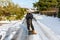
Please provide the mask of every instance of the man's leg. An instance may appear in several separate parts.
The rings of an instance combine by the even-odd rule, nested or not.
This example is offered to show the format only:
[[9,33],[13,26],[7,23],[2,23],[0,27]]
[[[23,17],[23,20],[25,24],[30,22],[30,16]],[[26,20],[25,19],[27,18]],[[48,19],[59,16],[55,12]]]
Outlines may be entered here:
[[34,29],[33,24],[31,22],[31,27],[33,31]]
[[27,26],[28,32],[30,29],[30,25],[28,23]]
[[28,20],[27,22],[27,26],[28,32],[30,29],[30,25]]
[[28,24],[27,26],[28,32],[30,29],[29,25]]
[[36,33],[33,26],[32,21],[31,23],[32,33],[35,34],[36,34]]
[[32,23],[32,19],[29,19],[29,24],[31,25],[29,25],[32,30],[34,30]]

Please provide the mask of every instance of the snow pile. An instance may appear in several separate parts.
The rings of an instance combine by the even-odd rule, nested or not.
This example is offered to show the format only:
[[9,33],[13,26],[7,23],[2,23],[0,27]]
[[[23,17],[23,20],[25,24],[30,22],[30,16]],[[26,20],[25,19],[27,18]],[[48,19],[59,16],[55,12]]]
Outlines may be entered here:
[[12,34],[13,36],[20,27],[20,25],[22,21],[16,21],[16,22],[8,24],[7,24],[0,26],[0,35],[2,35],[2,36],[1,40],[2,40],[7,38],[8,40],[8,36],[10,39],[10,35],[12,38]]
[[[60,36],[58,36],[55,34],[55,32],[53,32],[53,30],[47,27],[46,25],[42,24],[38,19],[37,22],[34,24],[34,21],[33,24],[34,24],[34,26],[36,26],[35,28],[37,28],[36,30],[40,28],[41,32],[40,32],[40,35],[42,37],[43,40],[45,40],[46,39],[47,40],[48,39],[48,40],[60,40]],[[39,26],[36,26],[35,24],[39,25]],[[36,19],[37,19],[36,17],[39,15],[35,16]],[[44,16],[44,15],[43,15]],[[48,20],[47,20],[48,21]],[[37,28],[38,27],[38,28]]]
[[57,36],[51,29],[47,27],[43,24],[39,22],[38,22],[41,29],[47,38],[48,36],[48,39],[53,40],[59,40],[59,38]]

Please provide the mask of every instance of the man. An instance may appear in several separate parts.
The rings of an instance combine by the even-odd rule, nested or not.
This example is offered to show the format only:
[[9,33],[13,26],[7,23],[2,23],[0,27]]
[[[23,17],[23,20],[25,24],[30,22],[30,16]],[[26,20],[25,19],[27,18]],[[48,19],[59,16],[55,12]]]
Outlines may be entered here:
[[35,34],[36,34],[36,33],[33,26],[32,22],[32,18],[33,19],[37,20],[33,17],[32,13],[27,13],[26,18],[27,28],[29,33],[31,31],[30,28],[32,29],[32,33]]

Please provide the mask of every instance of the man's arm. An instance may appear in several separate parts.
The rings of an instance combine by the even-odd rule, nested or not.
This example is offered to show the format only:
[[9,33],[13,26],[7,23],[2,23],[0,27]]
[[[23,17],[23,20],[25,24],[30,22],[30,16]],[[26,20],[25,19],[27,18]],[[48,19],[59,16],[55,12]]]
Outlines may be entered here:
[[25,17],[22,23],[23,25],[24,21],[26,21],[27,15],[27,14],[23,16]]
[[37,21],[35,17],[32,18],[36,21]]
[[37,21],[33,14],[32,15],[34,20]]
[[23,24],[26,20],[25,18],[22,23]]

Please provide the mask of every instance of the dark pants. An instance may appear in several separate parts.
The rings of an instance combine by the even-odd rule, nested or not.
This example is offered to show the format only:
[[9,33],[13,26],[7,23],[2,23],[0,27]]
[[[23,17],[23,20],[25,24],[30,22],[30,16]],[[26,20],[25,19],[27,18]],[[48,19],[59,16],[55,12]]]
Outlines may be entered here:
[[30,26],[33,31],[34,29],[32,22],[32,18],[31,20],[27,20],[27,29],[30,30]]

